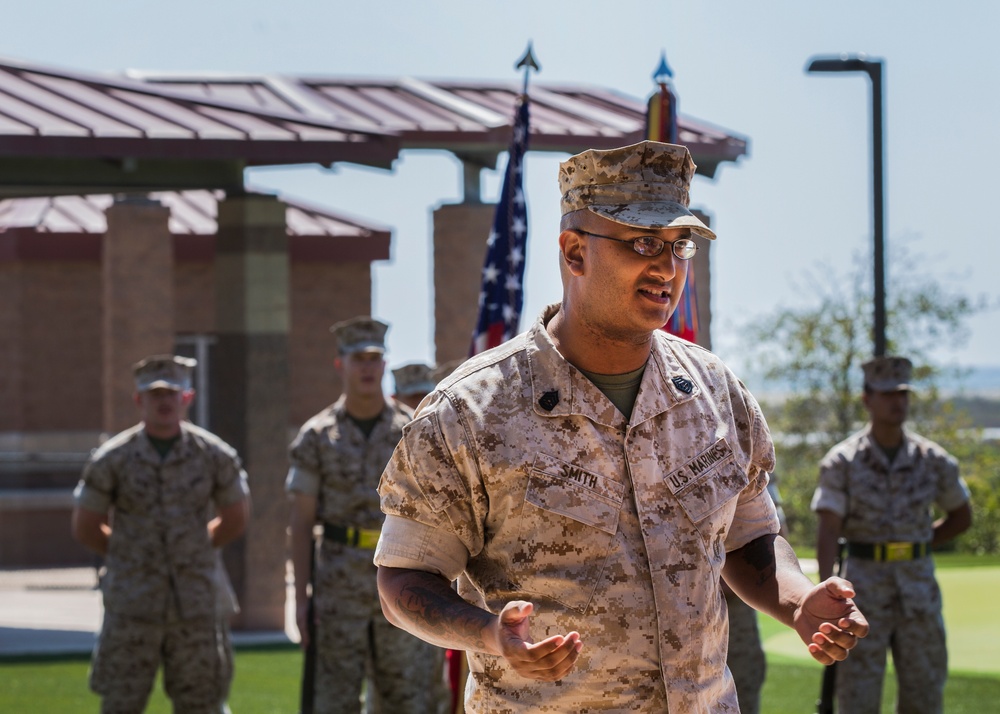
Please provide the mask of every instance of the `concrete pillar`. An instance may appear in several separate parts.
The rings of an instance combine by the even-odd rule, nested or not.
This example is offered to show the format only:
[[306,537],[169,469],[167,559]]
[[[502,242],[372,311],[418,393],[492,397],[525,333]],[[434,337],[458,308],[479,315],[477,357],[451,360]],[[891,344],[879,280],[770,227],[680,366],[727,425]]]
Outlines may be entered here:
[[433,214],[434,301],[435,333],[435,360],[440,364],[451,360],[468,358],[472,334],[478,314],[478,304],[487,239],[492,226],[495,204],[464,203],[452,205],[441,205]]
[[274,196],[236,195],[219,202],[215,276],[217,342],[211,367],[213,431],[239,451],[248,473],[254,512],[246,535],[226,549],[225,560],[242,610],[233,627],[245,630],[284,630],[287,504],[283,487],[287,466],[289,413],[288,335],[289,331],[289,265],[284,204]]
[[174,346],[174,293],[172,240],[168,226],[169,208],[144,196],[128,196],[117,199],[106,211],[107,228],[102,247],[102,387],[103,397],[102,430],[113,435],[137,422],[136,410],[132,402],[134,387],[131,365],[143,357],[153,354],[172,353]]

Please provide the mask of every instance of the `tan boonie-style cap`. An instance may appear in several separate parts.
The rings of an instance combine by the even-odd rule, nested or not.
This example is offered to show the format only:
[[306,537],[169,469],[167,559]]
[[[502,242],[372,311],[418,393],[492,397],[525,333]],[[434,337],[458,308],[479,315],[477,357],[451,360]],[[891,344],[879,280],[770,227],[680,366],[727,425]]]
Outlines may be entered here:
[[339,353],[344,355],[361,352],[377,352],[382,353],[386,351],[385,336],[390,325],[367,316],[363,316],[336,323],[330,329],[337,339]]
[[867,362],[862,365],[866,385],[874,391],[885,392],[906,391],[911,390],[912,363],[909,359],[902,357],[877,357]]
[[420,394],[426,394],[434,390],[436,382],[432,377],[432,368],[424,363],[411,363],[392,370],[395,386],[395,393],[400,396],[408,396]]
[[143,392],[159,388],[163,388],[178,391],[186,391],[192,389],[192,379],[194,367],[198,364],[195,359],[172,355],[155,355],[143,359],[133,365],[136,391]]
[[571,157],[560,165],[559,176],[562,216],[577,210],[585,209],[617,223],[638,228],[688,228],[694,233],[711,240],[716,238],[716,234],[689,210],[689,187],[696,168],[687,147],[651,141],[644,141],[633,145],[607,150],[588,150]]

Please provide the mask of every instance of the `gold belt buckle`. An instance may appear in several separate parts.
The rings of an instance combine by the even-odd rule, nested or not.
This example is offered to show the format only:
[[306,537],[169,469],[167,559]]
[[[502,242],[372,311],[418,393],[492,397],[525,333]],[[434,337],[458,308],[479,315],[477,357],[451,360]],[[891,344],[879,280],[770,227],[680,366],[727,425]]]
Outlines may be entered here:
[[890,562],[911,560],[913,556],[913,547],[911,542],[889,542],[885,544],[885,561]]

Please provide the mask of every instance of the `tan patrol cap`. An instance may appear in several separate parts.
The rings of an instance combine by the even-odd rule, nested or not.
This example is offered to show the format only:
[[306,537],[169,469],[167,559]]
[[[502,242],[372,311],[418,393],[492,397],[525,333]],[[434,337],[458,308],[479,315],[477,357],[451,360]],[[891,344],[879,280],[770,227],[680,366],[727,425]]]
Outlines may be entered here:
[[172,355],[154,355],[143,359],[133,365],[136,391],[143,392],[159,388],[163,388],[178,391],[185,391],[192,388],[192,378],[194,367],[198,364],[195,359]]
[[877,357],[867,362],[862,365],[866,385],[872,390],[880,392],[890,392],[911,390],[912,363],[909,359],[902,357]]
[[344,355],[360,352],[377,352],[382,353],[386,352],[385,341],[385,336],[389,326],[385,323],[367,316],[361,316],[334,324],[330,329],[337,339],[339,353]]
[[559,178],[562,216],[577,210],[585,209],[617,223],[638,228],[688,228],[696,234],[714,241],[717,235],[689,210],[689,189],[696,167],[687,148],[683,146],[651,141],[643,141],[633,145],[607,150],[588,150],[571,157],[560,165]]
[[432,368],[422,363],[411,363],[392,370],[395,386],[395,393],[400,396],[422,395],[433,391],[437,383],[432,377]]

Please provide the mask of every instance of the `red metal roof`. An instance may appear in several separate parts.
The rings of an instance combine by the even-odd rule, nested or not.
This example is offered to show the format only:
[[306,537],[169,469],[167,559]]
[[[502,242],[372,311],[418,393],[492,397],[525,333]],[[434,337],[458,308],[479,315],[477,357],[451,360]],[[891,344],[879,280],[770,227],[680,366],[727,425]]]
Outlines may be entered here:
[[357,126],[347,119],[321,118],[279,107],[262,107],[181,93],[170,87],[116,77],[49,68],[0,58],[0,157],[99,158],[237,160],[251,165],[352,162],[388,167],[399,152],[398,138],[371,125]]
[[[107,229],[105,211],[113,202],[113,195],[98,195],[0,199],[0,233],[10,229],[29,228],[40,233],[104,234]],[[390,236],[391,229],[298,201],[281,198],[287,206],[286,216],[287,232],[289,236],[316,236],[363,239]],[[170,209],[169,228],[172,234],[214,235],[217,230],[217,203],[225,196],[222,191],[197,190],[178,192],[155,192],[148,195]]]
[[[319,120],[348,122],[353,126],[398,133],[402,149],[444,149],[466,157],[494,155],[507,148],[515,105],[521,89],[520,82],[430,81],[411,78],[304,77],[205,73],[186,74],[130,71],[128,76],[159,86],[168,86],[187,95]],[[644,138],[646,102],[603,88],[585,85],[533,83],[531,87],[531,150],[563,151],[573,153],[588,148],[609,148]],[[747,139],[688,116],[679,117],[679,141],[689,147],[701,173],[712,177],[721,161],[735,161],[747,152]]]

